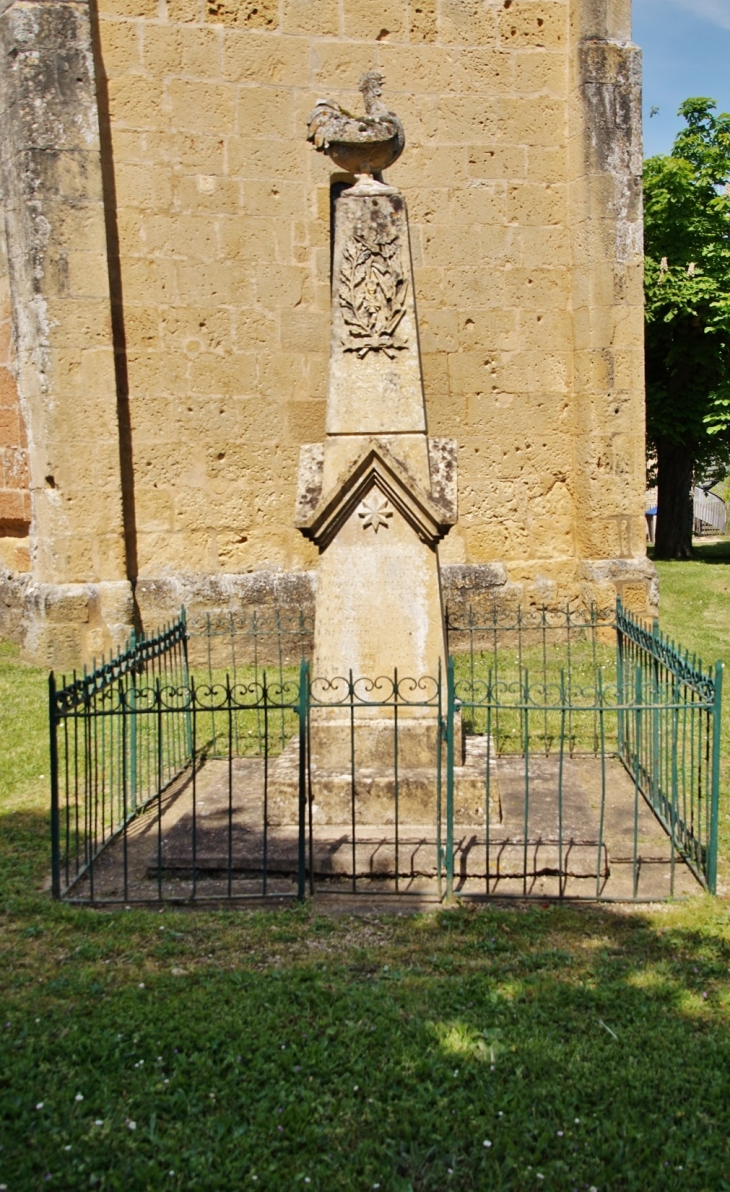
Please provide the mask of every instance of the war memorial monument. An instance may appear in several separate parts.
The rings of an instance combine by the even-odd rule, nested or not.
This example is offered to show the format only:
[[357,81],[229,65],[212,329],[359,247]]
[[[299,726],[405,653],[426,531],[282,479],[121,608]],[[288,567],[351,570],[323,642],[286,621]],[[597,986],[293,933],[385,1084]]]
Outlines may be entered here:
[[[4,0],[0,7],[0,435],[0,629],[38,663],[70,667],[118,648],[131,631],[150,633],[186,606],[190,626],[254,608],[313,614],[318,581],[333,601],[334,560],[354,557],[337,527],[344,508],[309,507],[300,489],[299,527],[293,524],[302,446],[326,504],[348,470],[375,468],[378,502],[390,483],[389,510],[373,508],[357,547],[358,567],[408,532],[410,557],[429,569],[428,601],[436,601],[435,542],[439,540],[441,598],[450,610],[610,606],[617,599],[643,615],[656,607],[656,578],[645,552],[642,334],[640,52],[632,42],[627,0],[258,0]],[[354,181],[362,162],[350,142],[329,139],[342,109],[393,130],[378,164],[388,187],[366,201]],[[370,71],[387,77],[387,103],[371,73],[364,113],[356,82]],[[339,157],[312,151],[304,134],[312,109],[315,144],[339,144]],[[370,307],[391,286],[387,316]],[[433,637],[422,646],[429,660],[444,649]],[[365,406],[356,377],[373,380]],[[408,248],[399,190],[409,203]],[[341,302],[347,275],[354,287],[351,306]],[[369,252],[365,265],[341,254]],[[372,461],[360,458],[374,435]]]

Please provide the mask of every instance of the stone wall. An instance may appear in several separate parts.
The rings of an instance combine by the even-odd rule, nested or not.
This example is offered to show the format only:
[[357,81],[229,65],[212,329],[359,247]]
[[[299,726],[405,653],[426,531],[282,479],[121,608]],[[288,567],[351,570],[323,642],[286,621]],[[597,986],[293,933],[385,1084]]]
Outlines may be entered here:
[[406,124],[407,149],[389,176],[408,195],[430,433],[459,436],[462,520],[443,549],[447,561],[542,561],[555,577],[576,551],[576,518],[570,486],[574,427],[570,400],[572,331],[566,111],[569,81],[569,6],[562,0],[500,4],[448,2],[410,14],[405,1],[383,7],[360,0],[246,4],[170,3],[161,22],[156,0],[101,0],[99,25],[102,63],[107,82],[116,192],[135,469],[135,507],[140,576],[179,566],[211,572],[312,566],[315,558],[291,524],[299,443],[322,438],[329,323],[329,216],[332,164],[312,153],[304,138],[307,115],[323,90],[354,109],[358,76],[370,65],[384,69],[387,98]]
[[[388,175],[408,200],[429,432],[458,439],[460,520],[440,549],[445,566],[480,567],[527,602],[613,598],[619,588],[637,611],[649,607],[652,574],[644,559],[639,54],[630,43],[629,0],[255,0],[93,0],[5,0],[5,78],[18,79],[7,55],[30,13],[43,12],[43,37],[70,38],[85,63],[73,98],[27,72],[24,85],[60,96],[63,130],[89,128],[74,149],[85,154],[84,229],[52,195],[63,194],[62,170],[41,184],[52,239],[68,240],[66,292],[55,295],[53,351],[65,352],[54,386],[76,385],[75,409],[54,424],[47,395],[45,441],[61,431],[73,454],[31,467],[36,534],[33,580],[47,580],[46,551],[54,551],[54,582],[134,582],[143,622],[161,607],[144,594],[231,580],[240,575],[281,576],[313,569],[316,553],[292,526],[299,445],[323,438],[330,296],[330,187],[343,177],[305,142],[306,118],[320,94],[359,111],[358,77],[373,65],[386,75],[385,98],[406,125],[406,151]],[[5,136],[7,160],[29,136],[16,122]],[[53,499],[61,502],[66,521],[53,520]],[[19,245],[33,230],[14,228]],[[93,446],[86,432],[104,428]]]
[[28,466],[27,438],[18,395],[12,337],[12,325],[4,213],[0,208],[0,566],[10,573],[27,573],[30,569],[29,537],[31,518]]
[[30,581],[8,589],[24,593],[21,624],[28,653],[42,661],[75,661],[114,646],[131,622],[131,596],[123,540],[118,422],[96,96],[88,6],[71,0],[3,0],[0,7],[0,183],[3,198],[17,390],[27,437],[31,508]]
[[651,564],[644,561],[646,536],[643,499],[645,494],[642,213],[641,54],[631,42],[630,0],[594,0],[573,6],[573,40],[578,50],[571,59],[569,193],[572,247],[571,292],[574,342],[573,379],[575,422],[574,493],[580,572],[584,590],[595,590],[604,604],[617,586],[627,606],[640,612],[658,600],[658,591]]

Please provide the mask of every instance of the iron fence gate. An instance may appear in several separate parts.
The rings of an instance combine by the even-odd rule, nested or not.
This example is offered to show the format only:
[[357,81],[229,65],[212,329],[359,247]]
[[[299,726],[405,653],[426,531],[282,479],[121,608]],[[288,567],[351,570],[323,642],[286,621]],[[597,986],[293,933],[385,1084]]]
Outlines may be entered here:
[[716,888],[722,664],[708,671],[619,606],[610,613],[571,611],[500,614],[448,623],[451,656],[444,676],[319,679],[310,675],[311,625],[304,619],[261,614],[188,628],[185,615],[151,639],[134,638],[117,658],[67,681],[50,676],[53,897],[93,903],[239,900],[366,892],[375,895],[574,898],[652,900]]

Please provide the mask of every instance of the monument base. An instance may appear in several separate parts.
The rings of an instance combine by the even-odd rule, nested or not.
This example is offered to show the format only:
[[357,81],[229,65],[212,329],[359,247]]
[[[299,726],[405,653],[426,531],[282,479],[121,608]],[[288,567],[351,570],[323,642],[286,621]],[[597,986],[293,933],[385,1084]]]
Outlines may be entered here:
[[[438,816],[439,784],[435,751],[428,766],[399,765],[397,779],[392,764],[377,767],[361,764],[330,768],[311,763],[312,824],[348,827],[353,823],[353,794],[355,824],[381,827],[395,825],[397,792],[397,821],[401,829],[424,824],[435,826]],[[486,737],[468,737],[463,758],[457,752],[454,770],[454,823],[459,824],[486,823],[486,801],[489,794],[489,821],[495,824],[502,820],[493,747]],[[282,754],[270,765],[268,781],[268,822],[270,826],[296,825],[299,817],[299,740],[293,737]],[[440,796],[441,814],[445,822],[447,793],[446,784],[446,759],[444,750],[441,769]]]
[[[383,773],[392,772],[397,761],[399,771],[417,768],[436,769],[439,746],[442,751],[442,764],[445,765],[446,753],[436,709],[419,709],[426,714],[416,715],[412,708],[398,708],[397,720],[393,706],[386,709],[356,707],[351,720],[349,708],[313,708],[310,713],[310,757],[315,768],[325,771],[360,771],[364,768]],[[455,745],[454,752],[457,761],[461,759],[463,750],[461,717],[457,715],[454,720]]]

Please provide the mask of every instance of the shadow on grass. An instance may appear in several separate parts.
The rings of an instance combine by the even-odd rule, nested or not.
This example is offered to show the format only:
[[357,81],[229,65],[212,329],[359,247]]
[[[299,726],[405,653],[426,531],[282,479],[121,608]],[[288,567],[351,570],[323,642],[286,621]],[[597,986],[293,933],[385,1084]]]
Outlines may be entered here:
[[46,813],[32,809],[3,809],[0,813],[0,907],[8,898],[35,894],[50,883],[51,857],[50,834],[50,812]]
[[0,1116],[6,1132],[0,1175],[9,1188],[194,1189],[382,1189],[397,1192],[453,1189],[728,1189],[730,1043],[726,914],[709,900],[699,900],[694,912],[661,916],[541,907],[462,909],[406,919],[317,917],[310,910],[232,915],[129,912],[108,916],[49,906],[5,925],[3,948],[15,958],[15,971],[1,970],[6,1026],[0,1078]]
[[695,560],[708,563],[730,563],[730,538],[725,540],[705,543],[695,543],[694,548]]
[[[710,564],[730,564],[730,538],[703,543],[697,540],[693,541],[693,560]],[[647,553],[649,558],[654,559],[654,546],[647,546]],[[662,560],[662,562],[673,562],[676,560]],[[678,562],[686,562],[685,559]]]

